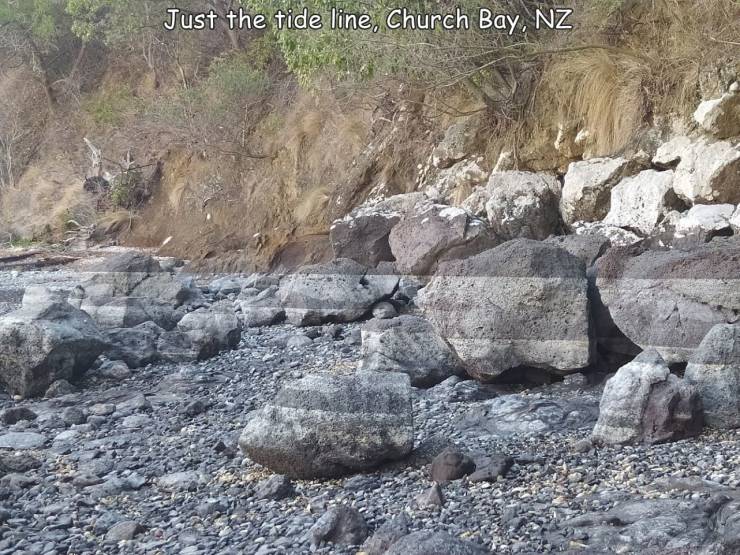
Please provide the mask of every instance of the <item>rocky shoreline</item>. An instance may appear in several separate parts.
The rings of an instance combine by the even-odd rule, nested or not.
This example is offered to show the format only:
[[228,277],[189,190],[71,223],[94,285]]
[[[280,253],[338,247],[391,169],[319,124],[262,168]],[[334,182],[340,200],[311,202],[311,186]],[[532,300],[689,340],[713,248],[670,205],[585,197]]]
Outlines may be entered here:
[[[371,534],[391,522],[409,532],[444,532],[495,553],[531,553],[586,549],[590,552],[620,552],[709,553],[721,540],[716,513],[703,509],[722,497],[737,498],[739,452],[737,431],[705,432],[699,437],[662,445],[595,447],[589,441],[604,383],[592,385],[580,374],[546,387],[488,386],[453,377],[430,389],[412,389],[415,453],[407,459],[343,479],[292,481],[287,493],[263,483],[272,473],[241,456],[236,443],[253,410],[272,400],[282,386],[309,375],[350,372],[361,362],[358,324],[299,329],[286,325],[246,330],[238,348],[203,362],[175,365],[152,365],[113,377],[91,369],[76,392],[52,399],[15,402],[5,394],[0,400],[0,412],[5,416],[29,409],[37,418],[5,424],[0,439],[3,472],[0,553],[245,553],[356,553],[359,548],[327,543],[312,549],[312,528],[329,507],[352,507],[360,512]],[[427,497],[432,485],[428,465],[447,446],[461,450],[483,467],[496,457],[512,457],[511,470],[494,481],[455,480],[441,485],[442,505]],[[608,516],[627,507],[638,521]],[[609,523],[606,531],[597,516]]]

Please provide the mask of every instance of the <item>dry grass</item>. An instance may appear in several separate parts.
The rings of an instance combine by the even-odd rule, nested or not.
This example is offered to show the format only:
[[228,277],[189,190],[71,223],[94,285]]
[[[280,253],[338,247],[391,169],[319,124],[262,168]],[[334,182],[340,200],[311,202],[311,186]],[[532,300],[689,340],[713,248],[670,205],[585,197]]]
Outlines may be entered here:
[[104,214],[97,220],[97,232],[103,236],[116,235],[129,232],[133,229],[134,225],[141,220],[140,216],[129,210],[118,210]]
[[[701,96],[701,75],[723,65],[729,67],[740,58],[740,3],[736,0],[707,0],[700,2],[685,0],[656,0],[652,2],[627,1],[585,4],[579,1],[577,30],[554,46],[567,52],[551,56],[545,66],[540,92],[548,91],[547,98],[538,98],[540,105],[535,111],[535,116],[540,118],[556,104],[561,122],[579,122],[592,134],[597,154],[611,154],[624,147],[641,127],[652,124],[655,115],[676,115],[686,117],[692,113]],[[574,47],[583,49],[569,52]]]
[[598,154],[609,154],[625,146],[644,122],[647,108],[644,85],[650,74],[650,69],[643,59],[626,54],[597,50],[591,50],[578,53],[558,61],[549,68],[545,78],[550,80],[561,99],[560,113],[561,121],[578,121],[593,137],[594,147]]

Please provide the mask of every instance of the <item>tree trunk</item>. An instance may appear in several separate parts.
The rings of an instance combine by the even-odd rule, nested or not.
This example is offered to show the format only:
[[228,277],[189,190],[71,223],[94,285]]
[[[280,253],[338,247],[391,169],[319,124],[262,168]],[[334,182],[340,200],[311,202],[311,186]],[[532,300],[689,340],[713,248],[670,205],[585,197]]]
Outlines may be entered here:
[[44,90],[48,109],[50,113],[54,113],[56,105],[56,100],[48,72],[46,61],[37,45],[29,33],[25,35],[32,54],[37,60],[40,72],[40,80]]

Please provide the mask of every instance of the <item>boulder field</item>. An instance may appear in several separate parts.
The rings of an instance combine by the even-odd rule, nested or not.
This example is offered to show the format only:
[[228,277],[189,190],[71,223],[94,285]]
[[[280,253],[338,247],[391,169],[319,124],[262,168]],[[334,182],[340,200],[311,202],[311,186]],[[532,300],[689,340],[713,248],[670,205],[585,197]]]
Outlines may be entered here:
[[[715,106],[707,106],[695,116],[710,137],[678,137],[632,157],[576,159],[562,175],[513,169],[505,155],[492,172],[468,155],[465,128],[452,129],[433,157],[439,181],[414,192],[368,201],[334,223],[328,235],[335,258],[286,273],[201,276],[142,252],[120,252],[78,272],[3,273],[0,294],[11,284],[10,310],[0,314],[0,491],[0,553],[107,552],[115,545],[140,553],[305,553],[432,554],[574,552],[637,553],[647,546],[656,553],[737,553],[740,540],[737,512],[740,487],[740,268],[738,147],[725,136],[732,128]],[[459,184],[476,188],[454,203]]]

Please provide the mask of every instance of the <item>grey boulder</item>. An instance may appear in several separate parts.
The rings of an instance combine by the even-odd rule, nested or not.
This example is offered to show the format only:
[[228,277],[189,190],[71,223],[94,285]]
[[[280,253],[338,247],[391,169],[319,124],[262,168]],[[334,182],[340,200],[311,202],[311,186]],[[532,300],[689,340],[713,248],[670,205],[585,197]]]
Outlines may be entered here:
[[45,303],[29,297],[20,309],[0,318],[0,380],[6,387],[9,393],[26,397],[42,395],[51,384],[58,380],[76,381],[88,370],[105,348],[105,341],[90,316],[65,302],[60,302],[51,297]]
[[399,372],[409,375],[413,387],[431,387],[454,375],[464,375],[464,370],[459,359],[449,346],[436,332],[430,323],[419,316],[404,315],[390,320],[372,320],[362,328],[362,354],[361,369],[366,371],[383,372]]
[[611,204],[609,212],[604,220],[605,224],[611,225],[627,229],[643,236],[650,235],[669,212],[684,207],[673,190],[674,171],[659,172],[654,170],[646,170],[632,177],[625,178],[611,190]]
[[325,542],[339,545],[350,546],[362,544],[368,538],[368,527],[362,514],[354,508],[346,506],[336,506],[327,510],[312,527],[310,531],[312,546],[318,547]]
[[392,230],[401,219],[403,215],[411,209],[418,203],[426,199],[425,195],[421,193],[409,193],[390,197],[378,202],[364,204],[355,209],[342,219],[334,221],[330,229],[330,240],[335,258],[347,258],[369,267],[375,267],[380,262],[394,260],[389,243],[389,236]]
[[483,555],[489,552],[478,545],[458,539],[446,533],[436,532],[420,531],[408,535],[395,542],[387,552],[386,550],[386,555]]
[[398,284],[399,276],[384,274],[376,270],[371,271],[357,262],[346,259],[339,259],[326,263],[304,267],[282,280],[279,291],[280,305],[284,308],[288,323],[299,326],[318,325],[329,322],[349,322],[357,320],[369,312],[377,302],[391,297]]
[[413,446],[413,420],[411,408],[411,389],[408,377],[402,374],[359,372],[353,375],[312,375],[284,386],[274,401],[253,414],[239,440],[240,447],[248,457],[274,471],[292,478],[331,478],[374,468],[383,462],[402,458],[410,453]]
[[432,272],[440,261],[467,257],[497,245],[501,242],[490,230],[486,223],[460,208],[430,203],[421,203],[406,214],[391,232],[389,242],[398,269],[402,274],[423,275]]
[[240,316],[244,327],[249,328],[267,326],[276,324],[285,319],[285,311],[281,305],[278,295],[278,285],[272,285],[254,295],[245,295],[243,291],[235,302],[240,311]]
[[732,429],[740,427],[740,325],[723,324],[712,328],[693,355],[685,371],[685,379],[696,387],[702,402],[705,420],[708,425],[715,428]]
[[683,200],[691,204],[729,203],[734,204],[740,203],[740,189],[737,184],[740,173],[740,148],[729,141],[713,141],[703,137],[695,140],[684,137],[677,137],[658,148],[653,161],[656,165],[668,167],[675,166],[674,192]]
[[81,300],[79,308],[91,316],[98,326],[105,329],[126,328],[131,328],[146,322],[153,322],[160,327],[171,331],[183,315],[170,303],[150,298],[99,296],[86,297]]
[[209,307],[200,308],[185,315],[177,324],[177,330],[187,335],[198,354],[198,359],[210,358],[221,351],[234,349],[238,345],[241,338],[241,326],[231,301],[220,301]]
[[494,380],[508,370],[523,368],[537,368],[561,375],[590,366],[592,355],[589,324],[588,284],[584,262],[562,249],[542,242],[521,239],[512,241],[468,259],[443,264],[429,284],[420,293],[417,302],[437,332],[456,352],[470,375],[482,381]]
[[625,336],[644,350],[654,348],[671,364],[687,362],[711,328],[718,324],[737,322],[737,315],[740,310],[740,240],[728,237],[687,249],[650,249],[644,245],[610,249],[596,264],[596,285],[600,300],[608,311],[608,315]]
[[701,433],[703,423],[701,401],[696,388],[688,382],[671,373],[669,367],[656,351],[646,351],[630,363],[622,367],[606,384],[601,400],[599,417],[592,434],[592,439],[595,443],[610,444],[646,443],[651,444],[680,440]]
[[124,361],[129,368],[139,368],[158,361],[159,357],[157,344],[160,337],[165,331],[153,322],[146,322],[131,328],[121,328],[106,330],[105,335],[110,346],[106,352],[106,356],[112,361]]

